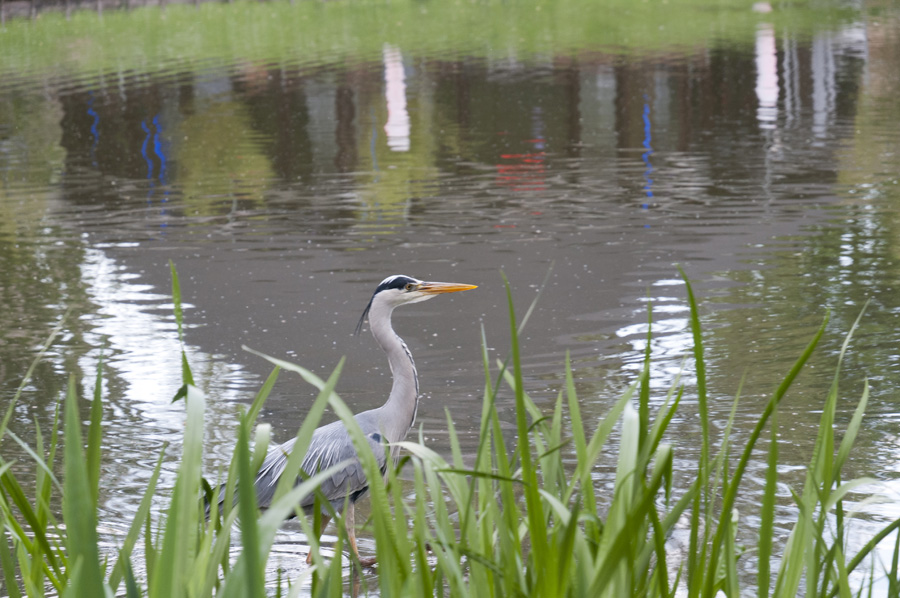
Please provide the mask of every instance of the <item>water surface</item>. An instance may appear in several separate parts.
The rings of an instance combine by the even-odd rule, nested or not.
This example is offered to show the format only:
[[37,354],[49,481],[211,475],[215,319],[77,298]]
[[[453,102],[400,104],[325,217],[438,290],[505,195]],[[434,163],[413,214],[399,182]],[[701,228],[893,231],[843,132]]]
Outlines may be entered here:
[[[443,412],[449,410],[471,453],[482,396],[481,326],[494,357],[504,358],[509,344],[503,271],[509,279],[521,314],[548,279],[523,336],[524,373],[530,394],[544,406],[556,400],[566,352],[570,352],[584,412],[601,417],[640,371],[650,305],[653,309],[652,374],[658,402],[680,372],[687,394],[671,435],[687,477],[696,468],[697,421],[685,290],[675,264],[685,268],[701,301],[709,364],[712,429],[722,428],[743,379],[736,435],[745,439],[770,393],[827,315],[831,318],[821,349],[794,388],[781,413],[786,482],[806,463],[841,341],[866,302],[870,303],[847,360],[841,421],[847,421],[867,377],[873,393],[850,473],[884,479],[883,493],[896,499],[900,317],[897,208],[900,197],[900,19],[890,5],[807,15],[799,10],[757,15],[742,7],[698,13],[694,33],[670,13],[622,9],[602,23],[592,8],[561,1],[548,19],[493,5],[486,16],[434,6],[369,7],[381,29],[373,33],[341,3],[147,8],[128,13],[45,15],[37,22],[9,21],[0,38],[0,384],[0,402],[8,402],[41,342],[59,321],[63,328],[16,407],[11,429],[32,438],[35,420],[49,427],[68,373],[76,374],[85,397],[91,396],[97,363],[103,355],[107,397],[102,519],[112,531],[133,513],[160,447],[172,443],[162,485],[170,484],[183,423],[183,407],[169,401],[181,383],[178,339],[172,312],[168,262],[176,263],[186,303],[188,355],[198,384],[208,395],[208,473],[225,464],[234,444],[236,416],[268,374],[269,364],[241,350],[243,344],[326,374],[347,355],[338,391],[357,411],[380,405],[390,388],[390,371],[371,337],[352,333],[375,285],[390,273],[476,284],[480,289],[398,310],[394,325],[416,356],[423,393],[418,422],[429,445],[448,453]],[[315,393],[300,381],[284,374],[262,415],[282,441],[295,433]],[[741,510],[752,518],[762,471],[752,469]],[[867,508],[870,519],[898,516],[891,504]],[[294,534],[278,547],[289,563],[299,541]],[[595,474],[599,485],[611,485],[612,463]],[[787,489],[779,525],[791,520]],[[509,395],[498,408],[512,422]]]

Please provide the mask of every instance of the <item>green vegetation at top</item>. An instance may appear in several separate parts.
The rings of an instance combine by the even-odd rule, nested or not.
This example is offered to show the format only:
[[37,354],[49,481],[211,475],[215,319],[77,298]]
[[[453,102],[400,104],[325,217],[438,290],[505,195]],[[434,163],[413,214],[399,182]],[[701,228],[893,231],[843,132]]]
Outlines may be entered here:
[[[802,488],[792,492],[794,520],[782,551],[773,538],[779,478],[778,409],[824,333],[824,323],[772,395],[743,446],[732,449],[732,427],[739,405],[736,397],[727,424],[715,438],[709,425],[700,426],[702,456],[694,474],[683,482],[676,479],[677,446],[668,442],[667,429],[678,411],[690,410],[683,418],[699,415],[682,403],[684,388],[678,380],[664,396],[651,396],[649,339],[642,373],[598,422],[583,421],[570,366],[552,413],[543,413],[526,393],[518,344],[520,329],[509,290],[511,351],[508,360],[491,365],[484,341],[485,386],[478,449],[466,460],[451,418],[446,419],[452,454],[445,458],[418,441],[398,443],[408,454],[415,492],[407,492],[394,469],[388,467],[386,484],[371,484],[371,525],[379,566],[378,585],[382,596],[670,597],[679,589],[688,597],[740,596],[752,584],[758,596],[873,596],[877,579],[880,595],[900,597],[900,540],[890,542],[893,553],[884,564],[872,558],[878,544],[900,528],[900,519],[886,524],[872,537],[851,537],[852,516],[843,501],[871,479],[842,480],[841,473],[862,423],[869,391],[865,388],[840,439],[834,431],[839,398],[838,373],[823,403],[820,427]],[[221,514],[211,486],[201,479],[204,395],[187,385],[185,439],[176,480],[162,520],[151,513],[162,457],[157,463],[128,532],[115,551],[101,548],[96,530],[104,411],[100,371],[84,437],[74,377],[65,400],[63,451],[56,423],[46,443],[39,429],[32,449],[6,428],[13,406],[0,423],[0,435],[20,444],[35,464],[35,485],[19,483],[11,464],[0,458],[0,591],[15,598],[23,595],[193,597],[266,595],[265,565],[277,530],[293,509],[312,544],[313,566],[290,585],[286,595],[297,596],[309,580],[315,598],[343,595],[345,527],[336,514],[338,537],[332,559],[321,556],[312,523],[296,505],[334,470],[325,470],[291,489],[292,475],[284,475],[268,512],[258,512],[252,480],[270,441],[270,426],[254,424],[281,368],[297,373],[321,391],[297,435],[296,456],[304,452],[327,404],[346,423],[370,481],[382,478],[370,446],[346,405],[334,392],[343,360],[326,382],[299,366],[269,358],[277,366],[238,425],[238,442],[228,473]],[[757,523],[737,514],[736,504],[750,460],[763,460],[766,474]],[[706,377],[700,319],[688,284],[700,416],[707,414]],[[508,386],[515,403],[515,432],[505,433],[495,403]],[[740,575],[738,561],[749,557],[736,538],[751,538],[759,572],[753,584]],[[600,464],[615,464],[615,485],[598,488],[593,475]],[[674,551],[669,540],[681,519],[688,520],[682,548]],[[232,528],[240,521],[241,553],[234,558]],[[60,482],[54,474],[53,461],[61,451],[65,478]],[[203,488],[212,511],[208,521],[198,494]],[[51,507],[55,492],[62,492],[62,514]],[[849,343],[848,335],[836,364],[837,373]],[[300,459],[293,456],[286,469],[299,468]],[[756,451],[759,441],[768,443],[765,455]],[[175,303],[180,300],[173,268]],[[147,575],[134,575],[139,562]],[[278,579],[278,596],[286,590]]]
[[317,64],[378,58],[386,42],[418,55],[493,57],[546,57],[586,50],[628,53],[687,53],[720,40],[738,44],[751,44],[758,23],[764,21],[788,28],[799,35],[840,21],[852,14],[845,8],[828,9],[805,1],[778,3],[776,11],[763,15],[753,12],[749,0],[519,0],[510,3],[497,0],[343,0],[327,1],[205,3],[198,5],[147,6],[128,11],[107,11],[101,15],[89,10],[76,11],[68,21],[61,12],[46,12],[35,20],[13,19],[0,30],[0,73],[33,76],[60,74],[100,77],[106,73],[128,71],[189,70],[202,63],[268,62]]

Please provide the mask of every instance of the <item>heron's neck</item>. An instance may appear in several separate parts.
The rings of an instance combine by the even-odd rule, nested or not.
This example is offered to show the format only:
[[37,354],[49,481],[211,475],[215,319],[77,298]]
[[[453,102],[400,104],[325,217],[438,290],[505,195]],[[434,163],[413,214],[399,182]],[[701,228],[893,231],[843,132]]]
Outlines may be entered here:
[[392,308],[376,304],[370,309],[369,320],[373,336],[387,355],[393,379],[392,389],[388,399],[381,409],[381,424],[389,442],[397,442],[404,438],[414,422],[418,404],[418,386],[417,373],[411,353],[404,342],[394,331],[391,324],[391,314]]

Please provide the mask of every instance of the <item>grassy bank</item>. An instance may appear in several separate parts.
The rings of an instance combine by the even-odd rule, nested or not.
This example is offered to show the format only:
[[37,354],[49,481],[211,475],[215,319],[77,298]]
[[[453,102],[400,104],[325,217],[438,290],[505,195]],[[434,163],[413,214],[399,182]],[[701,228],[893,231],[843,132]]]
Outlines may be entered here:
[[[821,425],[803,486],[793,490],[796,517],[786,545],[778,548],[772,540],[779,470],[777,409],[826,330],[824,324],[778,385],[749,437],[740,446],[731,442],[731,422],[715,437],[707,423],[707,378],[698,308],[686,280],[691,312],[697,387],[688,391],[696,396],[702,433],[697,475],[679,487],[673,466],[678,453],[665,434],[674,416],[689,409],[681,401],[685,388],[677,381],[665,397],[651,397],[649,341],[643,372],[600,421],[583,421],[570,367],[552,412],[542,413],[529,397],[523,381],[518,339],[520,325],[510,296],[510,354],[506,361],[491,364],[484,340],[485,387],[478,448],[474,458],[464,461],[452,420],[447,418],[452,454],[439,456],[420,439],[401,443],[415,491],[404,493],[395,470],[389,468],[386,485],[372,484],[369,531],[374,537],[379,565],[377,583],[381,596],[672,596],[678,587],[688,596],[738,596],[752,588],[758,596],[868,596],[877,579],[897,597],[900,544],[893,542],[893,560],[884,565],[869,558],[878,544],[900,526],[895,520],[851,554],[848,549],[850,518],[842,499],[871,479],[844,481],[840,475],[861,426],[869,392],[865,388],[847,427],[838,438],[834,430],[840,363],[851,337],[844,344],[830,392],[823,398]],[[36,485],[26,484],[13,475],[10,463],[0,460],[0,556],[4,594],[88,596],[265,596],[264,566],[280,523],[329,470],[292,489],[286,475],[268,512],[259,513],[251,481],[269,443],[269,427],[254,423],[280,371],[289,369],[320,390],[297,437],[300,456],[328,405],[349,427],[370,480],[382,477],[368,443],[334,389],[343,361],[326,381],[296,365],[269,358],[277,366],[237,425],[238,443],[228,470],[225,506],[206,520],[200,495],[211,488],[201,477],[204,396],[193,387],[185,355],[183,401],[171,408],[187,410],[184,446],[177,477],[161,520],[151,517],[159,464],[116,553],[102,552],[96,536],[104,403],[98,382],[87,427],[79,421],[74,378],[65,397],[60,427],[36,432],[36,442],[28,445],[6,430],[12,406],[0,426],[0,439],[20,443],[34,460]],[[344,526],[340,524],[334,558],[324,558],[313,544],[314,567],[269,594],[335,596],[343,594]],[[765,460],[766,474],[758,524],[751,529],[733,508],[750,459]],[[615,486],[601,496],[592,476],[598,464],[616,463]],[[514,433],[506,432],[495,405],[500,395],[515,397]],[[755,584],[739,575],[738,562],[749,557],[759,561]],[[674,552],[667,541],[680,524],[688,540],[685,548]],[[299,522],[310,538],[314,524],[300,513]],[[753,538],[753,546],[738,547],[736,536]],[[177,320],[181,318],[177,277],[174,287]],[[146,564],[146,575],[134,576],[135,562]],[[53,474],[56,459],[62,459],[62,480]],[[55,495],[63,498],[61,513],[51,508]],[[231,536],[234,522],[240,522],[240,539]],[[731,420],[741,405],[735,398]]]

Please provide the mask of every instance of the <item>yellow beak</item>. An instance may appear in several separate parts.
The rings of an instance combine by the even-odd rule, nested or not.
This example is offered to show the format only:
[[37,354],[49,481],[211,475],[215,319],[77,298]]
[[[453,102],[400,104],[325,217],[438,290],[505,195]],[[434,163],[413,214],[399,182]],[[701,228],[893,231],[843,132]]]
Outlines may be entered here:
[[470,290],[477,288],[476,285],[454,283],[434,282],[425,282],[420,284],[417,290],[425,293],[434,294],[449,293]]

